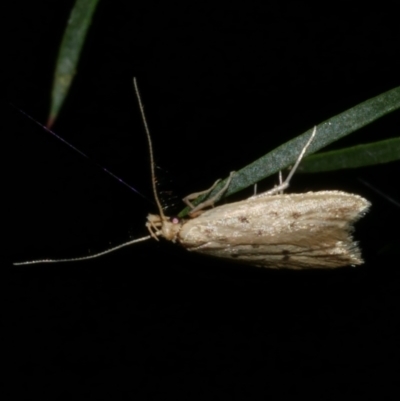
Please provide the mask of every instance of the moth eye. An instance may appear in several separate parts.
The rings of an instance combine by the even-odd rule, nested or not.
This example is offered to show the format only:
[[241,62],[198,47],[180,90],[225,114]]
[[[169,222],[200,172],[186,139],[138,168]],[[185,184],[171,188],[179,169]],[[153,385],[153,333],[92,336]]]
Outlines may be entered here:
[[175,224],[179,224],[180,223],[180,219],[177,217],[171,217],[170,219],[171,223]]

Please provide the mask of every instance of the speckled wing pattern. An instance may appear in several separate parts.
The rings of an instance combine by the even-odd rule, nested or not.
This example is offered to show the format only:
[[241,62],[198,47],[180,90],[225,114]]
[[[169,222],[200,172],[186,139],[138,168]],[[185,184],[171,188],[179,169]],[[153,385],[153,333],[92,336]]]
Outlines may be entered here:
[[260,267],[300,269],[315,268],[332,268],[363,263],[358,245],[352,238],[353,223],[365,214],[371,204],[361,196],[338,191],[322,191],[297,194],[257,195],[244,201],[223,205],[204,212],[199,216],[183,223],[177,239],[187,250],[238,261]]

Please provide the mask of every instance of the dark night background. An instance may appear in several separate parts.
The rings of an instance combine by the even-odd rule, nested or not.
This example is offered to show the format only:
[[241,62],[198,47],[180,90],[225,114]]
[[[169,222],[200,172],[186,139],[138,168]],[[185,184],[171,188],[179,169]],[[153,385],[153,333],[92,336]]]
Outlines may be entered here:
[[[362,267],[316,272],[271,271],[246,267],[196,255],[164,241],[143,243],[88,262],[12,267],[11,261],[56,257],[74,257],[147,234],[144,225],[147,213],[156,211],[154,205],[123,186],[44,131],[8,104],[12,103],[41,122],[46,122],[54,66],[61,37],[73,2],[23,1],[5,13],[10,22],[6,37],[3,81],[2,156],[6,205],[3,209],[3,319],[7,340],[3,341],[6,365],[16,383],[12,391],[57,399],[163,399],[168,395],[189,400],[264,400],[277,392],[284,397],[306,394],[328,400],[396,395],[399,355],[400,276],[398,271],[400,208],[362,184],[360,178],[399,202],[400,163],[323,174],[295,175],[290,191],[336,189],[360,194],[372,202],[371,212],[356,225],[355,238],[360,241],[366,263]],[[152,200],[147,143],[132,86],[132,76],[138,78],[154,144],[161,191],[174,193],[177,199],[165,199],[180,210],[179,198],[209,186],[217,177],[224,177],[309,128],[361,102],[400,85],[399,28],[397,9],[349,5],[349,1],[318,5],[301,2],[269,2],[265,4],[206,2],[201,3],[102,1],[95,15],[70,94],[53,130]],[[395,112],[333,145],[337,148],[399,136],[400,112]],[[259,185],[270,189],[277,177]],[[251,191],[237,195],[236,200],[247,198]]]

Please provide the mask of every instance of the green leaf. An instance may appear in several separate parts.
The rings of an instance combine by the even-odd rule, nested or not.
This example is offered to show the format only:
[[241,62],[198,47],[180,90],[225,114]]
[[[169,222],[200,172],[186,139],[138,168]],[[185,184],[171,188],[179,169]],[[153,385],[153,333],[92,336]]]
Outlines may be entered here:
[[50,111],[48,119],[47,126],[51,127],[55,121],[66,97],[75,74],[80,55],[93,14],[99,0],[77,0],[71,12],[59,51],[56,66],[52,90]]
[[[310,154],[365,126],[391,112],[400,108],[400,87],[398,87],[370,99],[331,118],[322,123],[317,126],[317,134],[307,150],[306,154]],[[306,132],[289,141],[252,163],[236,172],[232,179],[228,189],[221,198],[226,197],[250,186],[265,178],[282,170],[295,162],[311,134],[313,129],[311,129]],[[226,180],[222,180],[208,196],[212,197],[220,191]],[[202,195],[192,203],[196,206],[207,197]],[[179,217],[184,217],[191,209],[187,208],[180,212]],[[381,162],[378,155],[376,160],[377,164]]]
[[400,137],[356,146],[343,149],[320,153],[308,157],[303,161],[297,171],[306,173],[323,172],[349,168],[355,168],[391,162],[400,159]]

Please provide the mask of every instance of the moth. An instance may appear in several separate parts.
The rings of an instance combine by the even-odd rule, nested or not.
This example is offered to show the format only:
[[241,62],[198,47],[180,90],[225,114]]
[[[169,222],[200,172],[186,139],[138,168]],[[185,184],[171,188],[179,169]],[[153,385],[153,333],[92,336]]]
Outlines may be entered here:
[[190,202],[200,194],[209,193],[215,187],[218,181],[208,190],[187,196],[184,201],[191,208],[188,218],[182,219],[165,215],[157,193],[152,142],[135,78],[134,85],[148,141],[153,191],[159,214],[148,214],[146,225],[150,235],[130,241],[96,254],[78,258],[60,259],[48,259],[16,263],[16,265],[73,261],[92,259],[114,251],[123,247],[153,238],[158,241],[160,237],[179,244],[188,250],[260,267],[297,269],[334,268],[351,265],[359,265],[363,263],[358,245],[352,238],[353,224],[369,210],[370,203],[361,196],[339,191],[323,191],[294,194],[283,194],[316,133],[316,127],[284,182],[269,191],[251,197],[243,201],[227,204],[206,210],[216,201],[228,187],[235,172],[232,172],[225,185],[217,195],[195,206]]

